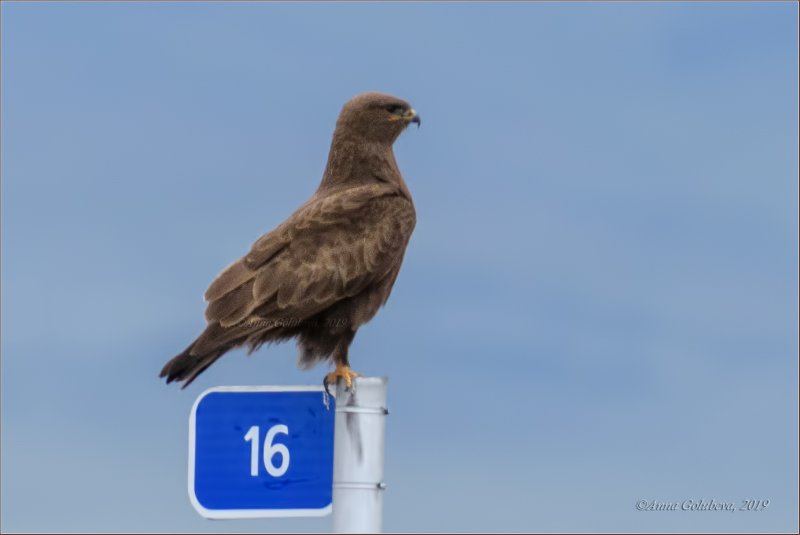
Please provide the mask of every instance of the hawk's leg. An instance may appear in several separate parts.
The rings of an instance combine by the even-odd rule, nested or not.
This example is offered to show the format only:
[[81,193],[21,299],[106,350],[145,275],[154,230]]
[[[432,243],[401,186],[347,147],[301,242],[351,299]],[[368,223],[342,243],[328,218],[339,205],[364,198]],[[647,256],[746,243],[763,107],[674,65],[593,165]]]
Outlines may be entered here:
[[333,354],[333,359],[336,366],[335,370],[326,375],[323,381],[323,385],[328,392],[329,385],[337,383],[340,378],[344,380],[346,388],[349,390],[353,388],[353,379],[362,375],[352,370],[349,365],[348,354],[348,348],[355,334],[354,332],[350,332],[348,336],[343,339],[337,344]]

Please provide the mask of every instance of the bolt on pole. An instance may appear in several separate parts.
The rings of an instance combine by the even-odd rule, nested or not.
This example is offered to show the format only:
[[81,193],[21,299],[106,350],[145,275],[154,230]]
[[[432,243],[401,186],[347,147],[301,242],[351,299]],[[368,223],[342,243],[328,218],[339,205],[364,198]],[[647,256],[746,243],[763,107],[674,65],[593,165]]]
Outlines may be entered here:
[[333,500],[332,525],[334,533],[377,533],[382,531],[384,480],[384,460],[387,387],[388,377],[360,377],[353,380],[353,390],[346,390],[343,380],[338,381],[336,388],[336,406],[334,442]]

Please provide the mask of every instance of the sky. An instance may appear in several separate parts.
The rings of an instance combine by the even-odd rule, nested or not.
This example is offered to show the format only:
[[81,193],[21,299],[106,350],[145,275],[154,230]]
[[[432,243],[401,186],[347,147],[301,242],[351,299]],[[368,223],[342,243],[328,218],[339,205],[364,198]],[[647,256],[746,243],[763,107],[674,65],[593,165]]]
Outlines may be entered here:
[[[384,528],[388,531],[796,532],[798,528],[798,4],[785,3],[314,3],[2,3],[2,532],[220,532],[329,531],[331,518],[208,521],[192,510],[186,491],[189,411],[200,392],[218,385],[317,385],[328,368],[299,371],[293,343],[264,348],[248,359],[238,350],[221,359],[184,392],[157,379],[161,367],[204,328],[202,295],[211,279],[313,194],[321,178],[337,113],[349,98],[368,89],[389,92],[412,102],[424,124],[404,133],[395,145],[397,160],[416,202],[418,222],[389,304],[355,336],[350,362],[362,374],[389,377]],[[746,500],[770,500],[764,511],[639,511],[637,501],[682,502],[689,499],[741,504]]]

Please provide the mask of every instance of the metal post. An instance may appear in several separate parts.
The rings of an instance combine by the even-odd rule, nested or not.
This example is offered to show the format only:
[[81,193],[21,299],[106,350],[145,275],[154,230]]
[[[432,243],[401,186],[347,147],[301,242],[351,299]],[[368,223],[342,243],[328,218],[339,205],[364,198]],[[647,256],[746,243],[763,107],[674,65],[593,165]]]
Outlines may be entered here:
[[341,379],[337,384],[334,441],[333,503],[332,521],[334,533],[379,533],[382,529],[384,474],[385,418],[388,413],[386,406],[388,377],[361,377],[354,379],[353,391],[347,391]]

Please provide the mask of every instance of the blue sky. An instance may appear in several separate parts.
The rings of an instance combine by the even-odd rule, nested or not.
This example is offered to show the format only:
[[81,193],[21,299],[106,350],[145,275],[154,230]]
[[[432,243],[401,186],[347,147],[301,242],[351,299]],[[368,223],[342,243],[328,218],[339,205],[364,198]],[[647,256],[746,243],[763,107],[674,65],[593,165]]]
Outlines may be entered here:
[[[396,144],[397,158],[417,204],[418,223],[389,305],[356,336],[350,359],[358,372],[390,376],[385,529],[392,531],[797,531],[798,10],[797,3],[277,4],[255,3],[2,3],[2,531],[327,531],[330,518],[209,522],[196,515],[186,495],[187,426],[191,402],[208,386],[250,384],[318,384],[327,369],[299,372],[292,343],[264,349],[249,359],[239,350],[221,359],[184,392],[160,382],[156,373],[204,327],[202,292],[218,272],[293,211],[318,186],[338,110],[349,97],[366,90],[385,90],[409,100],[423,117],[423,127],[406,132]],[[770,499],[762,512],[640,512],[634,506],[639,499],[665,501]]]

